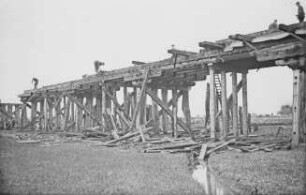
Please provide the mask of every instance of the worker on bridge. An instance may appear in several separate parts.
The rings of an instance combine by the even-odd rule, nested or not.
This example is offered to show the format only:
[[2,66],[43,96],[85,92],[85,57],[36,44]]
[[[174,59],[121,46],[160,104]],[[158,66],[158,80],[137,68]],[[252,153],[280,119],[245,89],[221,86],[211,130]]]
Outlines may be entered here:
[[37,78],[33,77],[32,82],[33,84],[34,82],[34,89],[38,89],[37,88],[39,80]]
[[305,17],[305,13],[303,8],[300,4],[300,2],[296,2],[296,4],[298,8],[297,19],[298,17],[299,22],[303,22]]
[[101,66],[104,66],[106,64],[103,62],[101,62],[97,60],[94,62],[95,72],[98,74],[102,72]]

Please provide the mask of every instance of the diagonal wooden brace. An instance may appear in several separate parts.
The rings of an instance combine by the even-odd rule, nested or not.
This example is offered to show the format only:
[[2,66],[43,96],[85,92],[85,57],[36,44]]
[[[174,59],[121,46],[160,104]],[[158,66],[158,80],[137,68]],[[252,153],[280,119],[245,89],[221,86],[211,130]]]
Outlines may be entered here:
[[71,95],[67,95],[67,96],[70,100],[70,101],[74,102],[77,106],[83,110],[94,120],[101,126],[104,127],[104,126],[101,121],[94,116],[88,109],[77,100],[73,97]]
[[[167,107],[167,105],[163,103],[161,99],[154,94],[150,89],[146,89],[146,93],[152,98],[152,100],[156,102],[172,119],[174,117],[171,110]],[[180,125],[187,133],[189,133],[192,139],[193,139],[193,136],[190,129],[188,129],[187,125],[180,119],[178,117],[177,121],[179,126]]]
[[[136,105],[136,108],[135,108],[131,124],[129,128],[128,132],[132,130],[134,127],[136,120],[136,118],[139,112],[140,108],[140,106],[142,103],[143,102],[146,89],[148,79],[149,69],[147,69],[144,75],[144,77],[140,93],[139,97],[140,97]],[[139,128],[140,134],[142,138],[143,141],[145,141],[145,138],[143,133],[141,129],[142,128]]]

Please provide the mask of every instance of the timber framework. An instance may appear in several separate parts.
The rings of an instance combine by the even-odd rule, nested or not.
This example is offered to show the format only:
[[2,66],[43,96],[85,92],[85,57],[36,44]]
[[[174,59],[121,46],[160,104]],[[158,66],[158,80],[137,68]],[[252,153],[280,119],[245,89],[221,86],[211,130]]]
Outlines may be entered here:
[[[142,141],[146,141],[146,133],[150,132],[158,134],[165,133],[171,133],[174,138],[183,132],[194,138],[191,126],[191,117],[189,105],[189,89],[199,81],[203,81],[208,78],[208,88],[206,101],[198,105],[205,105],[207,110],[205,123],[212,139],[226,140],[229,134],[246,136],[251,132],[248,123],[248,98],[247,77],[249,70],[280,66],[289,66],[293,72],[293,101],[292,144],[297,145],[301,142],[306,140],[306,119],[305,92],[306,82],[305,75],[306,65],[305,61],[306,51],[305,41],[306,33],[306,22],[288,25],[280,25],[280,29],[269,30],[243,35],[232,35],[227,39],[214,42],[203,41],[198,44],[202,48],[199,53],[173,49],[168,50],[170,57],[164,60],[151,63],[133,61],[130,67],[109,71],[105,71],[76,80],[25,91],[19,95],[22,104],[1,104],[0,111],[2,120],[6,120],[6,127],[13,124],[20,129],[26,129],[30,128],[36,131],[46,132],[63,131],[81,131],[85,129],[94,129],[104,132],[110,131],[113,136],[113,143],[139,134]],[[227,74],[231,74],[232,90],[231,95],[227,91]],[[242,106],[239,110],[237,93],[242,89]],[[177,116],[178,108],[182,109],[184,116],[183,120]],[[120,103],[117,98],[118,93],[122,93],[124,102]],[[178,98],[182,98],[182,105],[178,105]],[[237,75],[241,74],[241,81],[238,82]],[[238,130],[241,125],[242,131]],[[148,97],[151,101],[149,105]]]

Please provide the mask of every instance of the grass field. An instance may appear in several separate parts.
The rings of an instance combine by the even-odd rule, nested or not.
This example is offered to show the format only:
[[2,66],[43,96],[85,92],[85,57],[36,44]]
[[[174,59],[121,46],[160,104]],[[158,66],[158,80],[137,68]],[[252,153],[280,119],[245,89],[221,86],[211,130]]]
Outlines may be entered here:
[[[305,174],[306,166],[306,146],[302,144],[300,148],[293,150],[284,150],[269,152],[239,153],[240,152],[229,151],[217,154],[213,154],[209,159],[209,163],[214,169],[217,175],[224,180],[231,186],[241,191],[245,194],[285,194],[283,195],[294,194],[302,195],[306,194],[306,178]],[[262,140],[268,140],[275,137],[278,127],[279,126],[261,126],[255,134],[260,135]],[[291,131],[291,126],[284,126],[277,138],[283,140],[290,139]]]
[[192,180],[190,171],[188,171],[187,162],[185,155],[149,154],[139,153],[132,150],[121,150],[117,148],[108,148],[100,146],[90,146],[84,143],[63,143],[60,145],[40,146],[42,145],[19,144],[8,138],[0,138],[1,145],[0,168],[0,174],[1,194],[5,193],[14,194],[204,194],[201,186]]

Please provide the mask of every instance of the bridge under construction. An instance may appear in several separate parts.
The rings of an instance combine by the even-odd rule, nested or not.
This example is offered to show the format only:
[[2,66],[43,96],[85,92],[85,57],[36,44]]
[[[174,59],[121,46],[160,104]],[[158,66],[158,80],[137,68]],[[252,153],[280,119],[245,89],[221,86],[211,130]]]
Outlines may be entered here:
[[[226,39],[214,42],[204,41],[199,43],[200,52],[192,52],[180,50],[173,48],[168,51],[170,58],[150,63],[133,61],[131,66],[124,68],[108,71],[104,71],[75,80],[25,91],[19,95],[22,104],[1,103],[0,112],[1,120],[5,121],[5,127],[14,126],[23,130],[30,129],[43,132],[67,131],[76,132],[86,129],[93,129],[103,132],[110,132],[113,137],[114,141],[124,139],[131,135],[140,135],[142,142],[146,141],[145,134],[151,131],[158,134],[171,132],[173,137],[177,137],[181,133],[186,133],[192,138],[194,137],[191,125],[191,117],[189,103],[189,91],[197,82],[206,80],[210,87],[207,93],[207,98],[198,104],[207,106],[206,120],[211,138],[225,140],[231,132],[236,136],[247,136],[250,132],[248,121],[248,98],[247,77],[249,70],[271,67],[288,66],[293,70],[293,103],[292,142],[294,146],[306,141],[306,99],[305,89],[306,51],[305,41],[306,33],[306,22],[296,24],[286,25],[280,25],[279,29],[266,30],[245,35],[238,34],[231,35]],[[238,94],[241,88],[242,95],[242,111],[239,116]],[[232,92],[227,91],[227,74],[231,74]],[[180,119],[177,114],[180,107],[185,117]],[[123,97],[123,102],[118,101],[119,92]],[[220,130],[217,131],[217,121],[221,121]],[[182,105],[178,105],[178,99],[182,97]],[[241,81],[238,82],[237,75],[241,74]],[[149,104],[148,98],[152,99]],[[242,132],[237,129],[242,128]]]

